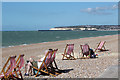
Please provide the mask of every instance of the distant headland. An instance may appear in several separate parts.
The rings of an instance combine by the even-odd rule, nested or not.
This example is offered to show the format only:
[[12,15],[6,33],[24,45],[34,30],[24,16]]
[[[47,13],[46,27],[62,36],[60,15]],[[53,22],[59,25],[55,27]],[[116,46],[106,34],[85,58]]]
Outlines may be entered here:
[[77,30],[86,31],[115,31],[120,30],[120,25],[80,25],[78,26],[72,26],[60,27],[56,27],[49,29],[52,30],[56,31],[63,30],[61,31],[65,30],[66,32],[66,30],[71,31],[71,30],[75,30],[79,31]]

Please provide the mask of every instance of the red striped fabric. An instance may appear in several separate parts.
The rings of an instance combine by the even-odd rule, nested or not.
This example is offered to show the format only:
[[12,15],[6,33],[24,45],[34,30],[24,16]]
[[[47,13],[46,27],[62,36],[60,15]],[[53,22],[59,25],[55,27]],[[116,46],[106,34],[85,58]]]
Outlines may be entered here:
[[20,58],[20,62],[19,66],[18,71],[24,66],[24,58],[23,57],[25,56],[21,56]]
[[[16,66],[16,64],[15,57],[11,57],[10,60],[10,68],[6,74],[5,75],[9,75],[9,73],[13,71],[13,70]],[[1,78],[5,76],[3,75],[5,74],[1,74],[0,77]]]
[[55,58],[56,54],[58,50],[58,48],[56,51],[55,49],[51,59],[51,62],[53,62]]
[[105,41],[104,41],[100,42],[100,43],[97,49],[101,49],[104,44]]
[[68,47],[67,54],[70,55],[71,53],[72,51],[73,53],[74,48],[74,44],[69,44],[67,45]]
[[89,51],[89,46],[87,45],[82,45],[83,53],[85,53]]

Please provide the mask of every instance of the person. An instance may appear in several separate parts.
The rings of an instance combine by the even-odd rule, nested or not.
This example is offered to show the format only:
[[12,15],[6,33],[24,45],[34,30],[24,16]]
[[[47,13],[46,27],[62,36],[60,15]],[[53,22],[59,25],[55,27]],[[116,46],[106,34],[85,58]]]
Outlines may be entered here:
[[[90,55],[90,58],[96,58],[96,56],[93,50],[94,49],[89,48],[90,53],[89,57]],[[89,45],[87,43],[84,45]],[[86,55],[88,55],[87,53]]]
[[25,74],[23,75],[28,76],[29,76],[29,72],[32,76],[32,65],[33,59],[31,57],[28,61],[27,59],[27,64],[25,64]]
[[[25,64],[25,74],[23,75],[28,76],[29,76],[30,73],[32,76],[32,66],[39,68],[40,68],[41,65],[45,57],[46,56],[43,57],[40,59],[36,61],[35,60],[31,58],[28,60],[27,59],[27,64]],[[48,52],[49,50],[49,53],[52,53],[50,54],[45,58],[48,58],[49,59],[52,55],[53,50],[51,49],[45,51],[45,56]],[[33,73],[35,74],[35,69],[33,69]]]
[[94,49],[89,49],[90,51],[90,58],[96,58],[96,56],[93,50]]

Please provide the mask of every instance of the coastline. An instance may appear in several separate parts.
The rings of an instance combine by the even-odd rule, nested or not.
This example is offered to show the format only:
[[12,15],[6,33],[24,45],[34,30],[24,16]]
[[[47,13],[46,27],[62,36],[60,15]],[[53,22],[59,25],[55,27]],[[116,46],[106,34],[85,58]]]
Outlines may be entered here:
[[[106,35],[104,36],[84,38],[69,40],[56,41],[52,42],[41,43],[25,45],[21,45],[13,47],[2,48],[2,61],[4,65],[4,63],[8,57],[8,55],[15,55],[24,54],[25,56],[25,61],[29,59],[31,57],[37,60],[44,56],[45,49],[46,50],[50,48],[54,49],[58,48],[58,51],[56,57],[56,62],[58,66],[58,68],[63,69],[73,69],[73,70],[67,73],[63,73],[60,75],[56,77],[59,78],[96,78],[101,74],[102,74],[107,67],[113,65],[117,65],[118,61],[118,35]],[[68,60],[62,61],[62,55],[60,54],[64,53],[64,51],[66,44],[71,43],[75,44],[74,50],[75,56],[76,59],[79,55],[79,52],[81,52],[80,48],[80,44],[84,44],[88,43],[91,49],[92,47],[93,51],[95,49],[97,45],[100,41],[106,41],[105,47],[110,51],[100,52],[95,52],[98,53],[100,55],[99,58],[95,59],[89,59],[83,60],[79,59],[70,61]],[[93,71],[89,71],[89,69],[93,66],[92,64],[94,63]],[[53,77],[47,76],[42,76],[43,78],[46,77],[51,78]],[[24,73],[24,68],[23,70],[23,75]],[[68,75],[69,76],[64,76],[64,75]],[[88,71],[88,72],[86,71],[87,69]],[[73,74],[74,72],[74,76]],[[66,66],[63,66],[64,65]],[[86,75],[88,76],[85,76]],[[33,77],[34,79],[34,76]],[[41,76],[40,77],[41,79]]]
[[[38,44],[40,43],[32,43],[30,44],[26,44],[14,45],[6,46],[2,46],[2,48],[6,48],[19,46],[26,45]],[[45,43],[54,42],[58,42],[56,41],[50,41],[48,42],[39,42],[41,43]],[[81,37],[84,38],[93,38],[91,37]],[[113,36],[111,35],[102,35],[105,36]],[[93,36],[96,37],[103,37],[101,36]],[[120,35],[118,34],[112,34],[115,35]],[[80,38],[75,38],[78,39],[82,39]],[[68,39],[71,40],[75,40],[73,39]],[[66,41],[64,40],[59,40],[62,41]]]

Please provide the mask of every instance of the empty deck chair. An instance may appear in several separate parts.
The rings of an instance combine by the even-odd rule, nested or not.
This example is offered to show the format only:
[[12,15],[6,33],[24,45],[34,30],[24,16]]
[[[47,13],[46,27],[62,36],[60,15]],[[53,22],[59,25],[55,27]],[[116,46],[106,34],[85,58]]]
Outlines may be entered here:
[[64,60],[64,57],[69,60],[75,60],[74,55],[74,50],[73,52],[74,48],[74,44],[67,44],[65,48],[64,54],[62,54],[63,56],[62,60]]
[[[13,76],[15,74],[17,76],[14,76],[15,78],[23,80],[22,73],[21,74],[21,69],[24,65],[24,57],[23,59],[24,55],[23,53],[21,56],[20,54],[17,60],[16,59],[16,64],[17,64],[14,70]],[[19,74],[21,78],[19,78],[18,74]]]
[[98,50],[102,51],[106,50],[104,44],[107,42],[105,41],[100,41],[100,42],[95,50],[95,53],[97,49]]
[[[7,61],[3,67],[1,72],[0,73],[0,78],[2,79],[6,79],[13,78],[13,76],[11,76],[13,72],[15,67],[16,67],[16,61],[15,60],[16,56],[13,56],[9,57]],[[8,68],[7,66],[8,64]]]
[[44,60],[40,63],[42,64],[37,66],[39,67],[32,66],[36,71],[37,69],[37,72],[35,76],[36,77],[37,77],[39,72],[42,72],[53,76],[57,76],[49,72],[48,67],[50,64],[51,60],[52,52],[48,51],[44,58]]
[[[81,52],[83,56],[79,59],[83,59],[90,58],[90,54],[89,45],[80,45],[81,49],[82,52]],[[84,56],[85,54],[86,56],[87,57]]]

